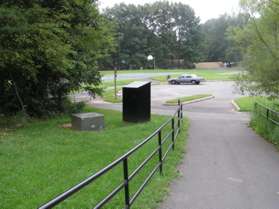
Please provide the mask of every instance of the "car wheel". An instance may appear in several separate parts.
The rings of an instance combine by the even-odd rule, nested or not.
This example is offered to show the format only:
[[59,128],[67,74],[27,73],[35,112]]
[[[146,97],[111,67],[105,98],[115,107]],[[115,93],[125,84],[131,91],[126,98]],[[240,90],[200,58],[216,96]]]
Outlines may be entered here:
[[196,81],[192,80],[194,81],[191,81],[192,84],[196,84]]
[[174,81],[169,82],[173,85],[178,84],[176,83],[178,82]]
[[200,83],[200,81],[196,81],[196,84],[199,85]]

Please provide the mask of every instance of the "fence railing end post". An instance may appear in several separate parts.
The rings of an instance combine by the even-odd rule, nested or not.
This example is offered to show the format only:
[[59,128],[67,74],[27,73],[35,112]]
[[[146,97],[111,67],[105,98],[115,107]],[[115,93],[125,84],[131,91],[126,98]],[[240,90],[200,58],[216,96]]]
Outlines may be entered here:
[[158,152],[159,156],[159,161],[160,165],[159,167],[160,173],[162,176],[163,172],[163,163],[162,154],[163,156],[162,151],[162,135],[161,130],[159,130],[158,135],[158,142],[159,148]]

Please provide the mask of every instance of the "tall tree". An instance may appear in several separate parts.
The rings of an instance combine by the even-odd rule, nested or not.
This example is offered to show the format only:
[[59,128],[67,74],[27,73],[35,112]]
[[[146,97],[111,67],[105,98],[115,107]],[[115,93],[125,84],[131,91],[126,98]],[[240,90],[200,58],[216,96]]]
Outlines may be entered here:
[[184,60],[186,65],[196,60],[198,53],[198,47],[200,38],[199,31],[199,20],[195,15],[194,11],[187,5],[179,3],[170,3],[165,1],[163,2],[156,2],[152,4],[147,4],[142,6],[138,6],[121,4],[110,9],[105,12],[108,17],[116,23],[119,36],[119,56],[120,62],[124,67],[137,68],[147,66],[148,64],[146,59],[147,55],[152,54],[155,58],[158,67],[171,67],[172,61],[177,60]]
[[241,14],[230,16],[225,14],[216,19],[211,19],[201,25],[201,29],[203,36],[203,40],[201,49],[202,53],[201,60],[206,61],[226,61],[237,62],[241,61],[241,54],[239,50],[234,45],[233,41],[230,36],[234,27],[243,27],[247,24],[248,18],[246,14]]
[[143,7],[148,11],[149,11],[145,23],[148,27],[152,29],[153,33],[156,34],[159,40],[159,45],[156,49],[156,54],[158,57],[159,62],[160,62],[167,66],[169,61],[182,59],[186,62],[190,63],[196,60],[198,56],[198,47],[200,39],[199,18],[196,17],[193,9],[187,5],[180,3],[158,2],[152,4],[148,4]]
[[112,63],[110,67],[119,65],[123,68],[136,68],[143,67],[146,62],[146,55],[150,52],[153,47],[154,34],[150,31],[142,21],[145,15],[143,11],[136,6],[132,5],[121,4],[115,6],[112,8],[105,11],[106,16],[115,24],[117,32],[118,48],[113,56],[114,56],[114,63]]
[[96,69],[98,59],[106,55],[113,42],[108,24],[98,11],[95,2],[91,0],[59,0],[55,1],[49,0],[32,0],[28,1],[18,0],[3,0],[0,4],[0,113],[15,113],[20,110],[31,115],[41,116],[46,114],[50,114],[62,111],[64,108],[63,103],[67,94],[73,89],[79,88],[81,84],[98,84],[100,81],[100,77]]
[[240,84],[243,90],[247,90],[254,94],[264,94],[278,98],[279,94],[279,11],[279,0],[270,0],[266,1],[262,0],[242,0],[242,7],[246,13],[250,16],[250,20],[248,26],[243,29],[239,29],[235,34],[235,40],[242,48],[244,55],[244,66],[247,71],[240,79]]

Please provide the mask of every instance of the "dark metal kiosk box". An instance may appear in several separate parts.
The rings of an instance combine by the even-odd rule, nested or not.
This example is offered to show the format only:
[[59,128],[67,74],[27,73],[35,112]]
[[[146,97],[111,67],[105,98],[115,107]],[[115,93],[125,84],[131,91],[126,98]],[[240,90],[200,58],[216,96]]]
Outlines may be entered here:
[[123,87],[123,120],[129,122],[143,122],[148,121],[150,120],[151,112],[151,82],[149,81],[147,82],[134,82],[128,85]]

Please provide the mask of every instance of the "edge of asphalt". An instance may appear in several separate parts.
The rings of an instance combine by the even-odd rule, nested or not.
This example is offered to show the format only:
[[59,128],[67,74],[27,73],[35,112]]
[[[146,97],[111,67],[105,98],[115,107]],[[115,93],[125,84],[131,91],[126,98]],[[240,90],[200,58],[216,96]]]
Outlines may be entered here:
[[[208,100],[213,99],[216,97],[212,95],[213,96],[203,97],[205,98],[195,99],[190,101],[184,102],[181,103],[185,105],[189,104],[196,103]],[[165,103],[162,105],[167,106],[176,106],[176,104],[169,104]]]
[[240,108],[238,104],[233,100],[231,102],[235,109],[235,110],[239,112],[240,110]]

